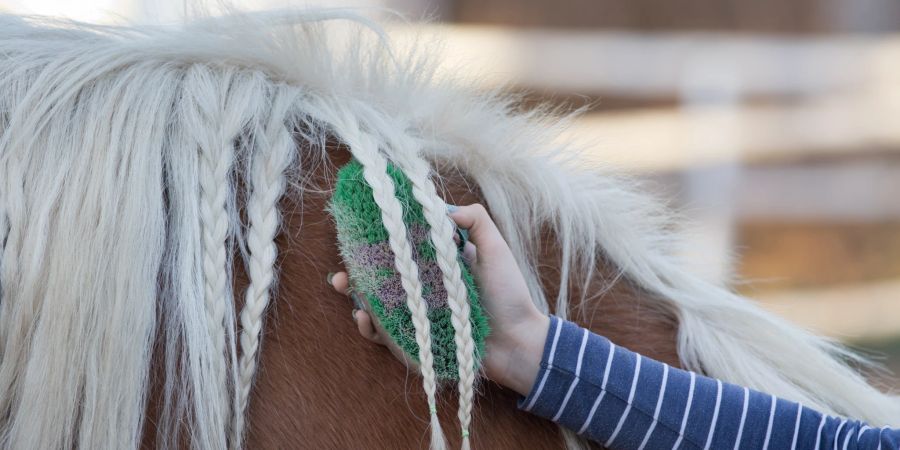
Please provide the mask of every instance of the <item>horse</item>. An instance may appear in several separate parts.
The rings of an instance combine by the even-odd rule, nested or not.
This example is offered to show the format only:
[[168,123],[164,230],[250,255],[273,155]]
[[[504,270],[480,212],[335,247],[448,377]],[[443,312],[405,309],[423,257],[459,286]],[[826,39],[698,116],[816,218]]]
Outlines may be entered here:
[[[852,416],[882,427],[900,418],[900,403],[861,374],[869,362],[834,342],[809,333],[769,313],[729,289],[692,274],[677,258],[678,228],[667,209],[630,180],[584,164],[578,144],[560,138],[569,119],[545,108],[523,109],[514,96],[483,91],[453,72],[439,72],[439,53],[430,43],[401,47],[375,21],[346,10],[293,10],[199,18],[182,26],[103,26],[33,17],[0,16],[0,442],[2,448],[438,448],[459,446],[481,448],[578,448],[588,445],[573,433],[516,410],[516,394],[475,376],[457,386],[434,386],[427,373],[407,369],[386,350],[369,347],[353,330],[349,303],[329,288],[325,274],[340,267],[334,227],[325,211],[337,169],[354,157],[377,182],[390,162],[402,167],[436,212],[446,203],[486,205],[514,252],[536,304],[544,311],[575,321],[649,357],[803,403],[827,413]],[[390,183],[378,190],[389,207]],[[431,213],[433,228],[447,219]],[[382,217],[395,218],[391,209],[382,205]],[[402,241],[403,228],[390,233]]]

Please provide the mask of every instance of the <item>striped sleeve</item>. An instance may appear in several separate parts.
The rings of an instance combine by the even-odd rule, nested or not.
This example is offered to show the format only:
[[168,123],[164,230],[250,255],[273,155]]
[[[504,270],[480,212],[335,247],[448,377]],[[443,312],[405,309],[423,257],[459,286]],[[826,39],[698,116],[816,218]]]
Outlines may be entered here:
[[827,416],[807,407],[757,391],[668,366],[630,351],[570,322],[552,317],[539,372],[529,395],[519,400],[519,408],[551,420],[611,449],[849,449],[900,450],[900,430],[870,427],[862,422]]

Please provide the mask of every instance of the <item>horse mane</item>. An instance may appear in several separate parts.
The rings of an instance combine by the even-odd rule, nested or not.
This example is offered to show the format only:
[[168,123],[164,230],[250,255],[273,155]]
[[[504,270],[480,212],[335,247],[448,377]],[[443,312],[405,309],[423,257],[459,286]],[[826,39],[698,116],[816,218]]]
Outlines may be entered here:
[[[434,52],[399,48],[365,18],[343,10],[309,10],[202,18],[182,27],[114,27],[0,15],[0,446],[19,448],[137,448],[141,443],[154,362],[162,364],[163,381],[158,443],[162,447],[176,447],[186,438],[195,448],[241,447],[265,314],[277,280],[276,247],[282,195],[303,196],[309,173],[326,160],[326,140],[336,139],[362,161],[386,223],[408,295],[414,299],[418,288],[403,225],[383,165],[393,161],[410,177],[432,229],[456,317],[468,317],[463,296],[453,295],[455,254],[434,168],[460,172],[476,183],[528,280],[533,299],[545,311],[569,318],[594,299],[585,287],[601,261],[611,262],[625,278],[653,295],[658,308],[679,318],[678,345],[682,366],[796,401],[828,413],[852,416],[882,426],[900,418],[900,401],[874,388],[852,366],[865,361],[836,343],[805,332],[726,289],[687,272],[674,254],[678,240],[667,211],[628,182],[581,165],[578,145],[559,139],[567,121],[541,110],[520,111],[513,98],[478,91],[464,80],[437,75]],[[464,434],[471,416],[474,378],[470,329],[457,319],[456,340],[461,373],[459,418]],[[562,254],[560,292],[549,302],[538,277],[540,233],[552,230]],[[246,292],[234,299],[232,268],[238,254],[250,278]],[[423,363],[423,384],[434,412],[434,378]],[[442,447],[442,430],[432,412],[432,446]],[[427,319],[416,326],[427,361]],[[586,293],[570,302],[569,284]],[[348,44],[340,32],[360,38]]]

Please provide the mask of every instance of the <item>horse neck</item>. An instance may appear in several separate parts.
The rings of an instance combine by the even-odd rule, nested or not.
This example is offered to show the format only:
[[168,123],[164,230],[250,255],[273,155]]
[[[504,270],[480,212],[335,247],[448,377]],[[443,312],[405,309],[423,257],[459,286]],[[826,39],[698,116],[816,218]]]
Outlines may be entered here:
[[[346,151],[331,151],[329,164],[319,167],[311,182],[318,188],[284,199],[284,232],[277,238],[280,251],[278,292],[266,319],[259,373],[251,399],[248,448],[278,448],[302,446],[306,448],[418,448],[427,446],[425,400],[415,375],[395,360],[387,349],[374,346],[360,337],[350,316],[352,305],[348,299],[334,292],[325,280],[326,274],[341,268],[333,225],[325,210],[333,182],[329,166],[338,167],[350,159]],[[583,294],[602,297],[571,317],[576,322],[648,356],[677,365],[675,319],[651,307],[649,297],[618,276],[613,268],[600,264],[589,292],[572,285],[574,299]],[[551,448],[563,445],[556,426],[516,410],[516,394],[487,381],[482,383],[476,405],[472,435],[475,448]],[[554,237],[547,233],[541,257],[541,276],[549,299],[559,290],[558,255]],[[448,203],[467,204],[482,201],[478,193],[458,174],[447,174],[444,178]],[[449,386],[441,390],[440,415],[453,447],[458,446],[455,438],[455,389]],[[236,267],[236,299],[247,283],[241,267]]]

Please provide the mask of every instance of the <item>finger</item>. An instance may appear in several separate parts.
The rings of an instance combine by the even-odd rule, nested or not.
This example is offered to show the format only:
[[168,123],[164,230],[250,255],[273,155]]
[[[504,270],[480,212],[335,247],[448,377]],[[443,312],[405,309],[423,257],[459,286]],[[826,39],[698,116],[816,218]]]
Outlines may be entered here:
[[367,312],[362,310],[357,309],[352,312],[354,318],[361,336],[377,344],[383,345],[382,340],[371,318]]
[[469,233],[469,239],[474,245],[482,250],[499,242],[504,242],[501,234],[493,221],[483,206],[479,204],[473,204],[465,206],[458,206],[455,210],[450,213],[450,216],[459,227],[468,229]]
[[332,285],[337,292],[342,294],[347,295],[349,286],[349,280],[348,276],[346,272],[337,272],[331,276],[330,284]]
[[464,247],[462,254],[464,261],[471,266],[475,264],[477,260],[477,249],[475,245],[471,242],[467,242]]

